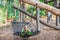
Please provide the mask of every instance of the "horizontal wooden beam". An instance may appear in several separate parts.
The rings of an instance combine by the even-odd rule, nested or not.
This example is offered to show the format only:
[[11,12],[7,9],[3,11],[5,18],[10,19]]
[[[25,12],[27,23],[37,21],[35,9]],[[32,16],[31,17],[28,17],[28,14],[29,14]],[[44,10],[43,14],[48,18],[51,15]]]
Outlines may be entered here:
[[[44,9],[50,12],[52,12],[52,14],[59,16],[60,16],[60,10],[51,6],[41,2],[34,0],[20,0],[20,2],[23,2],[31,5],[36,7]],[[36,6],[36,4],[37,4],[37,5]]]
[[[14,8],[19,11],[23,12],[23,14],[27,15],[36,20],[37,20],[36,16],[33,16],[28,12],[23,9],[19,8],[15,6],[11,6]],[[55,29],[60,29],[60,27],[55,26],[51,24],[49,24],[41,20],[39,20],[41,24],[42,24]]]

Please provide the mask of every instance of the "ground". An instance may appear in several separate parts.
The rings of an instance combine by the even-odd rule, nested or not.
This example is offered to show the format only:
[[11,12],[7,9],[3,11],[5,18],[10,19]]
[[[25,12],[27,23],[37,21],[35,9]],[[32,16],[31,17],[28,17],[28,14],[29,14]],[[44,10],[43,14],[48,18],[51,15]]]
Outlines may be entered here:
[[[26,39],[26,40],[28,39],[29,40],[60,40],[60,30],[56,30],[52,28],[50,28],[41,24],[40,29],[41,27],[41,31],[38,35],[32,36]],[[0,40],[23,40],[23,38],[22,38],[19,36],[13,35],[13,33],[12,35],[13,31],[11,26],[8,26],[10,27],[0,28]],[[43,21],[47,18],[43,19],[45,18],[41,18]],[[54,22],[56,21],[52,21],[53,23],[52,24],[56,23]],[[34,21],[35,23],[35,20]],[[46,22],[46,21],[45,20],[45,22]],[[8,25],[9,25],[9,24],[8,23]],[[25,39],[24,39],[24,40],[25,40]]]

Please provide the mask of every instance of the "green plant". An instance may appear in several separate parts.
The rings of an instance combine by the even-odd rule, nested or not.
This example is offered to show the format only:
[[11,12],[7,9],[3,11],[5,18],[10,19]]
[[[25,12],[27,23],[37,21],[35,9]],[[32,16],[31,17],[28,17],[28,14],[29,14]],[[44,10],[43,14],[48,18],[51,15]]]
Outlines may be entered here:
[[20,37],[28,37],[32,35],[33,33],[31,31],[22,29],[21,34],[20,32]]
[[32,35],[33,33],[32,32],[28,32],[24,33],[25,32],[21,32],[20,35],[20,37],[28,37]]

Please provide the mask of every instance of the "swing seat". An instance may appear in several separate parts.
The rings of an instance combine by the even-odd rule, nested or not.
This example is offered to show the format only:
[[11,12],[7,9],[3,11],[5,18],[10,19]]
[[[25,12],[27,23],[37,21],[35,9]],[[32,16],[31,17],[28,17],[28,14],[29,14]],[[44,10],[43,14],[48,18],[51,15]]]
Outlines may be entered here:
[[40,33],[39,31],[32,31],[34,29],[31,29],[31,32],[33,34],[29,35],[25,33],[24,36],[20,36],[21,34],[22,29],[24,26],[22,25],[28,25],[28,27],[32,27],[31,26],[29,22],[12,22],[12,24],[13,34],[21,37],[25,37],[24,38],[36,35]]

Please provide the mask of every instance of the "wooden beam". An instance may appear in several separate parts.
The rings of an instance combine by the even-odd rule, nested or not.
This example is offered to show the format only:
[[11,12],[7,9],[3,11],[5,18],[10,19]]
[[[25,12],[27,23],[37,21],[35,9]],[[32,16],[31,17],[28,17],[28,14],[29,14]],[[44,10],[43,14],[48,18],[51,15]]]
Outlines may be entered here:
[[[37,20],[36,16],[33,16],[28,12],[23,9],[19,8],[15,6],[11,6],[14,8],[18,10],[19,11],[23,12],[23,14],[27,15],[36,20]],[[39,20],[40,23],[49,27],[56,29],[60,29],[60,27],[57,27],[51,24],[49,24],[41,20]]]
[[[54,7],[58,8],[59,6],[59,0],[55,0],[54,3]],[[59,24],[59,16],[56,16],[56,26],[60,25]]]
[[36,19],[37,31],[40,31],[40,21],[39,23],[40,17],[39,19],[40,14],[39,16],[39,11],[40,9],[36,7]]
[[[60,16],[60,10],[51,6],[41,2],[33,0],[19,0],[22,2],[32,5],[36,7],[44,9],[51,12],[56,15],[59,16]],[[37,6],[35,5],[38,4]]]

